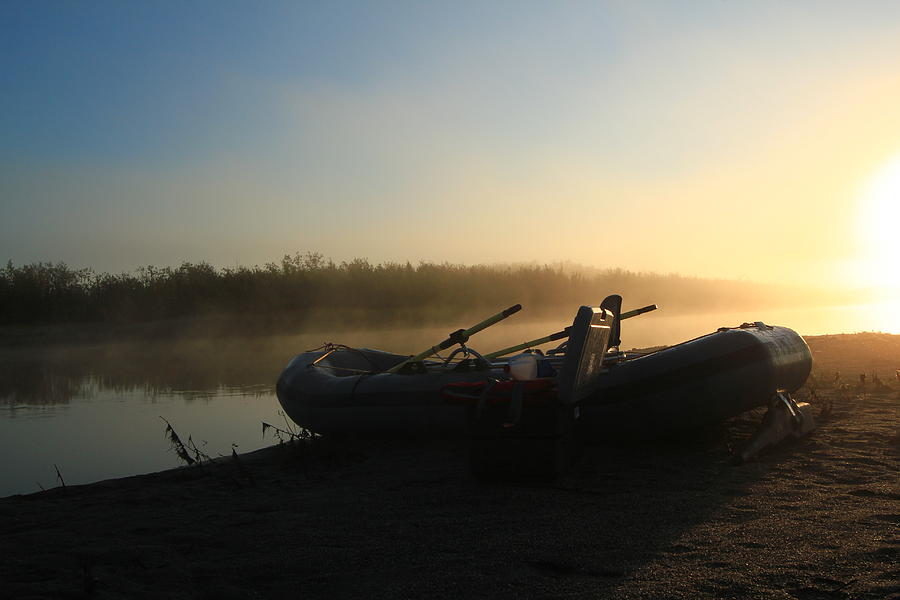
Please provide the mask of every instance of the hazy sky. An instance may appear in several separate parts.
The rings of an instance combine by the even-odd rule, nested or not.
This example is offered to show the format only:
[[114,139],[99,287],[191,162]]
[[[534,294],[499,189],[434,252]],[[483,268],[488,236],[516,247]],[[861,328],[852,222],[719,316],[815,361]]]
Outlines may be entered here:
[[522,2],[149,2],[9,2],[0,8],[0,259],[20,263],[50,260],[114,271],[200,259],[219,265],[263,263],[297,251],[317,251],[337,260],[490,262],[570,260],[590,265],[763,280],[867,283],[881,274],[900,285],[895,261],[900,217],[900,2]]

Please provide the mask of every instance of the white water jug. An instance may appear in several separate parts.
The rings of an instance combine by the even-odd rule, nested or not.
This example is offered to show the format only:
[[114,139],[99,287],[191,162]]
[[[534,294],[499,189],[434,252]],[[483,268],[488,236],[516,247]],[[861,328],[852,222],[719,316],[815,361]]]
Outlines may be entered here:
[[538,356],[532,353],[523,353],[510,358],[508,363],[509,367],[509,373],[512,378],[518,380],[528,380],[537,378],[538,362]]

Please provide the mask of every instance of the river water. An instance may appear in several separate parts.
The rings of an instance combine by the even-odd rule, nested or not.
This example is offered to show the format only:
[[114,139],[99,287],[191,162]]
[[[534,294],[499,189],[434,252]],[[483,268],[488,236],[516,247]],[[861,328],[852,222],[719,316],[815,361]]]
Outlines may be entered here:
[[[182,464],[165,439],[166,418],[185,442],[189,435],[198,448],[212,457],[256,449],[276,442],[262,435],[262,422],[287,427],[272,387],[280,371],[292,355],[318,346],[327,341],[412,353],[441,341],[450,327],[389,330],[348,331],[340,334],[304,333],[263,338],[196,339],[170,343],[159,342],[57,345],[6,351],[0,355],[0,454],[4,459],[0,468],[0,496],[29,493],[60,485],[57,470],[68,485],[166,469]],[[667,316],[660,310],[623,323],[623,348],[673,344],[727,326],[758,320],[792,327],[803,335],[876,331],[900,333],[900,309],[892,304]],[[558,331],[569,323],[516,321],[515,316],[473,337],[470,347],[486,352]]]

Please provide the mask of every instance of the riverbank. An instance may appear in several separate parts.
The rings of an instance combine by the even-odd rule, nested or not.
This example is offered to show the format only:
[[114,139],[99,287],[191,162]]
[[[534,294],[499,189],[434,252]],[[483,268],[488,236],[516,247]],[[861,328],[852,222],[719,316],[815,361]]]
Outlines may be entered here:
[[[756,410],[689,439],[590,447],[574,470],[553,484],[478,483],[468,475],[463,441],[377,441],[320,439],[313,443],[277,446],[211,464],[0,499],[0,581],[10,598],[139,598],[428,597],[795,598],[887,598],[900,594],[900,399],[890,366],[900,362],[898,336],[860,335],[809,338],[816,361],[815,390],[822,423],[811,437],[777,449],[739,468],[728,464],[730,453],[750,436],[762,414]],[[869,373],[865,387],[857,388],[859,371]],[[873,385],[872,370],[878,370],[885,387]],[[842,382],[834,386],[833,371],[841,371]],[[811,397],[810,384],[798,396]]]

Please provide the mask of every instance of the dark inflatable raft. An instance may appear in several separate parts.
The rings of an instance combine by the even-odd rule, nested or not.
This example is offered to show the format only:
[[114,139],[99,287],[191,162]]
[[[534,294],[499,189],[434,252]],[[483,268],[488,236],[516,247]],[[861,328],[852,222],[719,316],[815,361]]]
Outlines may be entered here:
[[[767,404],[778,391],[794,392],[803,385],[811,370],[811,356],[805,341],[791,329],[756,323],[728,328],[642,356],[608,352],[611,328],[616,339],[617,315],[603,308],[582,307],[574,320],[564,357],[541,357],[541,362],[555,374],[542,383],[542,398],[553,397],[563,406],[571,406],[576,428],[588,438],[638,434],[654,435],[708,425]],[[282,373],[276,385],[277,397],[288,416],[301,426],[319,433],[380,434],[462,434],[466,429],[466,404],[448,400],[448,390],[487,387],[498,382],[510,387],[504,361],[488,362],[472,350],[463,361],[417,362],[400,372],[387,372],[410,357],[375,350],[329,345],[294,357]]]

